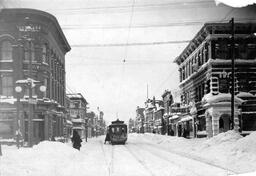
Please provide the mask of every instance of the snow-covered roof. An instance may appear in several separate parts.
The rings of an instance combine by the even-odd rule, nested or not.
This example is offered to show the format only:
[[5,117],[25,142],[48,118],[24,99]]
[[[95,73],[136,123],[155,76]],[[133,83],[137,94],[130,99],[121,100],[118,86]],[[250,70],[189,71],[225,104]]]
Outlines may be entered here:
[[71,100],[78,100],[76,99],[82,100],[85,104],[89,104],[88,103],[81,93],[74,93],[72,94],[66,94],[67,97]]
[[[221,59],[211,59],[211,61],[210,59],[211,63],[218,63],[216,64],[220,63],[219,64],[227,63],[231,63],[231,60]],[[248,60],[240,59],[236,59],[236,63],[242,63],[242,64],[244,63],[249,64],[247,63],[255,64],[256,63],[256,59]]]
[[12,97],[0,96],[0,103],[5,103],[14,104],[17,100],[17,99],[11,96]]
[[169,118],[171,120],[179,118],[180,117],[176,114],[177,115],[173,115],[173,116]]
[[72,119],[71,121],[75,123],[84,123],[86,121],[83,119],[79,118],[77,119]]
[[155,106],[150,102],[146,104],[146,109],[153,108],[155,108]]
[[[207,95],[206,93],[202,99],[202,102],[205,103],[213,104],[219,102],[227,101],[231,101],[231,94],[227,93],[220,93],[217,95],[213,95],[212,93],[208,93]],[[236,95],[235,97],[235,102],[239,104],[241,104],[245,101],[243,100],[242,99],[237,97]]]
[[157,106],[157,111],[164,109],[166,109],[164,107],[160,106],[158,108]]
[[67,97],[72,98],[83,98],[81,94],[77,93],[73,94],[67,94]]
[[248,92],[240,92],[235,96],[240,97],[256,97],[256,96]]
[[188,121],[193,119],[193,117],[189,115],[188,115],[184,117],[178,122],[181,122]]

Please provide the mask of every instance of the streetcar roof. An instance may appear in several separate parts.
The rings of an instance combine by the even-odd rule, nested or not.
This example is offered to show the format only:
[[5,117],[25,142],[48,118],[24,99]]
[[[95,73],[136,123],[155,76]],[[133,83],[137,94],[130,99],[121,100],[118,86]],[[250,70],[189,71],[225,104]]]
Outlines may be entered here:
[[109,127],[118,126],[128,126],[125,124],[113,124],[109,125]]

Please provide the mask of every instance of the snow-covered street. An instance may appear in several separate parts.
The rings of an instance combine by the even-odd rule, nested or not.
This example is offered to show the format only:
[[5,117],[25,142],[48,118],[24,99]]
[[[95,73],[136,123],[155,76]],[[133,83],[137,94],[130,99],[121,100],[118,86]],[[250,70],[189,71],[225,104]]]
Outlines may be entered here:
[[231,131],[229,132],[221,134],[211,139],[189,139],[151,134],[129,134],[128,140],[126,145],[118,145],[104,144],[104,135],[96,138],[89,139],[87,143],[83,142],[83,145],[80,151],[73,149],[70,143],[51,142],[45,141],[31,148],[24,148],[18,149],[13,146],[2,146],[3,154],[0,163],[0,176],[67,176],[73,175],[86,176],[180,176],[194,176],[212,175],[216,176],[229,175],[234,175],[256,170],[256,155],[253,148],[255,148],[255,133],[243,138]]

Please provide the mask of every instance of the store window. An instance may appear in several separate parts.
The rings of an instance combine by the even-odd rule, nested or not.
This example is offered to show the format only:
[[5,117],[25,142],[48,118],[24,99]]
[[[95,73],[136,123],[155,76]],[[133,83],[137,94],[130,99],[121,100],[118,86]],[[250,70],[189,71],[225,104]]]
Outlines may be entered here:
[[13,94],[13,77],[11,76],[4,76],[4,75],[0,77],[1,79],[1,85],[0,83],[1,87],[1,92],[2,90],[1,94],[7,96],[12,96]]
[[30,53],[31,54],[31,58],[33,62],[35,59],[35,50],[34,45],[32,42],[30,46],[29,43],[27,43],[24,45],[25,49],[24,47],[25,53],[25,61],[29,61],[30,57]]
[[1,56],[0,60],[12,60],[12,46],[11,42],[6,40],[7,41],[3,41],[1,44]]
[[256,57],[256,43],[248,43],[247,46],[247,53],[248,51],[247,55],[248,59],[255,59]]
[[229,83],[229,79],[227,78],[219,78],[219,92],[222,93],[228,93],[229,91],[229,85],[230,87]]

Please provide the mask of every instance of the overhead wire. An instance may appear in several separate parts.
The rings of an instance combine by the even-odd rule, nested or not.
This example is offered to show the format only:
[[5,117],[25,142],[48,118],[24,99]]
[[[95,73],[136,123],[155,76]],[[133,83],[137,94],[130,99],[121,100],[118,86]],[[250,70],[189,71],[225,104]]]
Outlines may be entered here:
[[100,44],[74,44],[70,46],[72,47],[76,47],[78,48],[83,47],[81,48],[88,47],[121,47],[134,46],[138,46],[153,45],[157,45],[170,44],[174,44],[187,43],[191,41],[189,40],[175,40],[173,41],[169,41],[153,42],[148,42],[134,43],[136,42],[132,43],[116,43]]
[[169,78],[173,76],[175,75],[173,74],[177,71],[176,70],[172,70],[172,72],[168,75],[167,76],[159,85],[153,92],[153,94],[154,94],[159,91],[159,89],[163,87],[166,83]]
[[[154,95],[160,88],[164,87],[163,86],[169,78],[173,76],[176,70],[173,70],[161,83],[157,88],[156,90],[155,88]],[[218,22],[228,22],[227,18],[234,10],[235,9],[230,9],[232,10],[228,11],[224,17],[225,18],[223,18]],[[176,90],[175,94],[177,92]],[[238,19],[237,21],[239,21]]]
[[[183,41],[173,41],[161,42],[157,42],[139,43],[128,43],[129,36],[130,35],[128,31],[128,36],[127,41],[126,43],[112,44],[98,44],[78,45],[70,45],[73,47],[117,47],[124,46],[125,48],[125,59],[127,59],[127,46],[131,46],[148,45],[155,45],[170,44],[183,43],[187,43],[191,40]],[[159,27],[163,25],[158,25],[138,26],[131,26],[131,24],[130,22],[128,29],[130,31],[132,27]],[[194,23],[192,22],[189,24],[179,24],[182,25],[198,25],[204,23],[202,22],[198,22]],[[106,28],[120,28],[120,27],[116,26],[108,27]],[[134,4],[132,5],[133,9],[134,9]],[[226,16],[231,13],[230,11]],[[125,62],[122,63],[123,67]],[[175,24],[171,25],[173,26],[175,26]],[[170,25],[166,24],[169,26],[171,26]],[[176,24],[177,26],[179,25],[177,24]],[[122,26],[121,27],[122,29],[123,28]],[[165,78],[164,82],[166,80]],[[162,84],[163,83],[159,84],[162,85]],[[101,26],[100,28],[102,28]],[[74,27],[73,29],[75,29]],[[133,13],[132,14],[133,16]],[[132,17],[131,18],[132,20]]]
[[[148,42],[144,42],[120,43],[114,43],[96,44],[72,44],[71,47],[77,48],[81,48],[98,47],[120,47],[135,46],[139,46],[156,45],[160,45],[173,44],[177,44],[188,43],[192,40],[174,40],[172,41],[164,41]],[[171,27],[172,26],[178,26],[185,25],[183,26],[190,25],[202,25],[206,22],[199,21],[201,22],[195,21],[193,22],[188,22],[172,23]],[[208,23],[209,23],[228,22],[228,20],[226,20],[226,17],[232,12],[228,12],[228,13],[225,18],[221,19],[223,20],[213,21],[208,21]],[[241,19],[236,19],[236,22],[251,21],[256,21],[256,19],[244,18],[239,18]],[[133,25],[129,25],[128,29],[131,30],[132,26]],[[155,27],[157,27],[156,25]]]
[[193,5],[207,5],[210,3],[214,3],[214,1],[212,0],[206,0],[202,1],[180,1],[164,3],[148,4],[137,4],[136,6],[132,7],[134,5],[128,5],[108,6],[100,6],[88,7],[70,8],[49,9],[51,8],[45,9],[45,11],[52,11],[55,13],[67,13],[67,15],[72,15],[72,12],[79,13],[83,12],[84,15],[86,11],[87,14],[108,13],[115,13],[117,12],[113,10],[117,10],[121,11],[118,13],[128,13],[131,11],[128,9],[132,8],[136,8],[142,10],[152,10],[149,8],[161,8],[161,11],[163,7],[170,8],[171,6],[175,6],[173,8],[177,9],[177,5],[178,6],[182,5],[184,10],[184,7],[187,7]]
[[[206,19],[202,19],[195,21],[185,21],[179,22],[181,21],[175,21],[167,23],[162,23],[156,24],[158,23],[150,24],[138,24],[130,26],[130,28],[149,28],[170,27],[187,26],[189,27],[195,25],[202,25],[206,23],[213,23],[224,22],[228,22],[228,20],[226,20],[227,16],[235,9],[231,9],[224,18],[220,20],[218,19],[210,19],[212,20]],[[129,28],[129,26],[123,25],[116,25],[110,24],[112,25],[106,25],[102,26],[96,25],[89,26],[75,25],[62,25],[62,29],[65,30],[75,30],[94,29],[122,29]],[[236,22],[252,21],[256,21],[256,19],[254,18],[236,18]]]
[[119,90],[117,100],[117,112],[118,114],[120,103],[120,98],[119,98],[121,94],[123,88],[125,72],[125,66],[127,59],[127,57],[128,47],[127,47],[129,42],[131,30],[131,26],[133,19],[134,12],[135,0],[132,0],[131,15],[130,14],[129,24],[127,36],[126,43],[124,50],[124,58],[122,59],[122,63],[121,78]]

